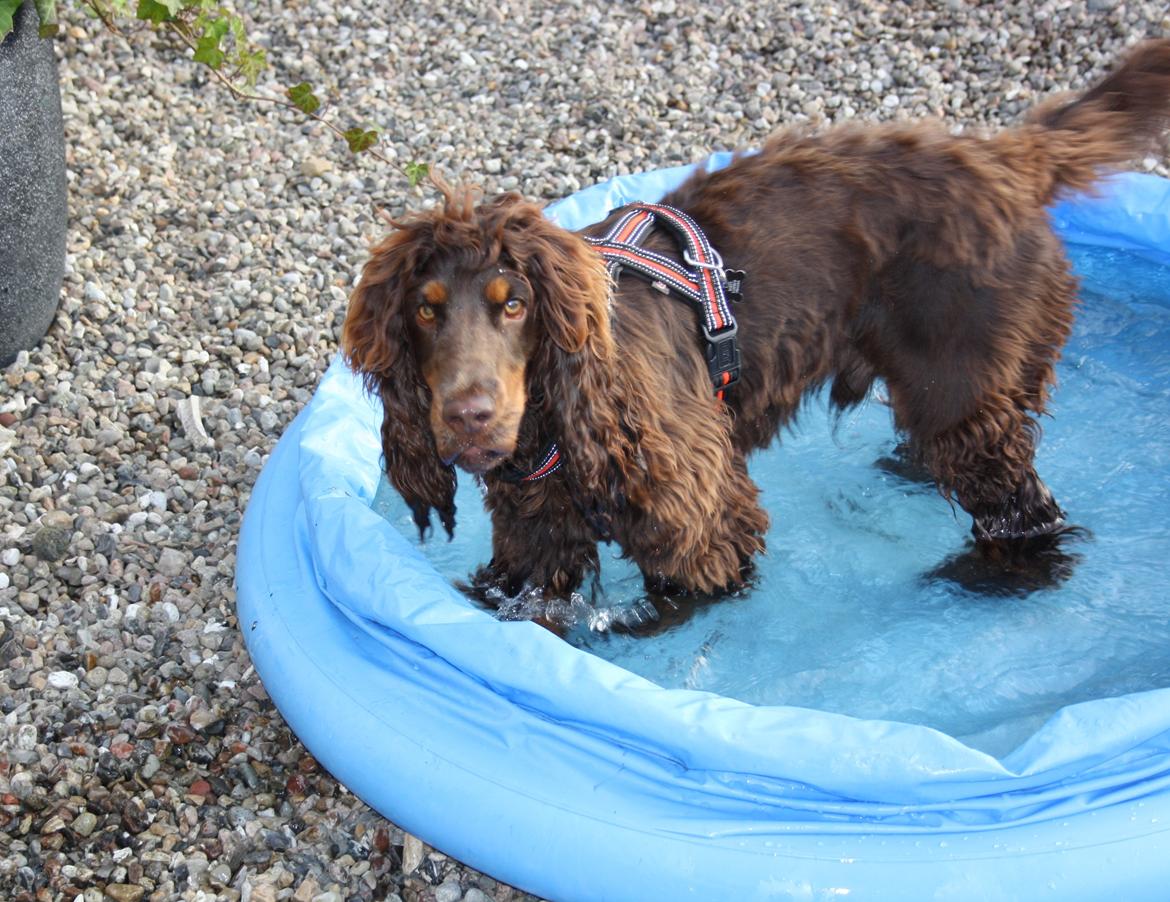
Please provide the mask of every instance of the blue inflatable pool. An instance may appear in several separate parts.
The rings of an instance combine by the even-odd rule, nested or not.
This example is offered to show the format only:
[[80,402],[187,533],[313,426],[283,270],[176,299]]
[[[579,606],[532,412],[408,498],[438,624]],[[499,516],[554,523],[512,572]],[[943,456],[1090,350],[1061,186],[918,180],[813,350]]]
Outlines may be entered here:
[[[281,713],[313,754],[344,784],[387,817],[450,855],[510,883],[553,899],[1085,899],[1166,899],[1170,883],[1170,687],[1064,707],[1012,754],[996,759],[929,727],[781,706],[755,706],[703,692],[664,688],[567,644],[531,622],[499,622],[464,599],[405,538],[370,508],[380,480],[379,408],[337,359],[308,405],[278,444],[256,485],[239,540],[238,614],[255,666]],[[1170,264],[1170,181],[1130,174],[1108,181],[1099,196],[1073,199],[1051,211],[1066,241],[1118,248]],[[686,176],[682,168],[617,179],[583,191],[549,211],[561,224],[578,228],[630,199],[655,200]]]

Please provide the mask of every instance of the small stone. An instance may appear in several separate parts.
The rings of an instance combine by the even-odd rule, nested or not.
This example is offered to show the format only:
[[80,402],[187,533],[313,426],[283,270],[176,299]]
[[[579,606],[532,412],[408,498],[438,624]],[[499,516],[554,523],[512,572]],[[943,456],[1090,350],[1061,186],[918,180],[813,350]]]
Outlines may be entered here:
[[214,886],[222,888],[228,885],[231,881],[232,871],[228,864],[222,862],[218,862],[209,868],[208,873],[208,880]]
[[105,685],[108,679],[108,669],[102,666],[98,665],[88,671],[85,676],[85,682],[93,688],[100,688]]
[[133,754],[135,746],[129,742],[115,742],[110,744],[110,751],[113,756],[120,760],[126,760]]
[[123,807],[121,814],[121,822],[124,829],[129,833],[135,835],[139,834],[146,830],[150,823],[151,819],[143,803],[140,799],[135,798],[128,801]]
[[190,727],[185,724],[179,723],[172,723],[166,729],[166,733],[171,742],[177,745],[186,745],[193,741],[197,735]]
[[435,889],[434,898],[436,902],[459,902],[463,895],[462,889],[457,881],[453,880],[448,880]]
[[315,157],[309,157],[302,161],[301,168],[302,174],[309,178],[319,177],[333,170],[333,165],[331,161],[327,159]]
[[421,840],[410,834],[405,834],[403,847],[402,872],[408,875],[414,872],[422,862],[424,853],[424,848]]
[[320,886],[314,878],[309,876],[302,881],[293,894],[291,898],[296,902],[311,902],[320,891]]
[[44,526],[35,533],[30,542],[30,548],[33,554],[45,561],[56,561],[62,559],[68,551],[72,540],[72,529],[55,526]]
[[84,288],[84,297],[86,301],[93,302],[104,302],[108,300],[107,296],[99,285],[91,281],[86,281]]
[[173,548],[164,548],[158,558],[158,571],[171,579],[180,576],[187,569],[187,559],[185,553]]
[[74,525],[74,519],[72,515],[63,510],[57,509],[45,513],[41,518],[40,522],[42,526],[49,526],[58,528],[71,530]]
[[7,567],[14,567],[20,563],[22,555],[18,549],[14,548],[5,548],[0,554],[0,563]]
[[263,833],[264,842],[266,847],[274,851],[284,851],[291,847],[292,841],[284,832],[276,830],[265,830]]
[[145,893],[145,887],[130,884],[118,883],[106,884],[105,893],[116,902],[140,902]]
[[252,886],[250,902],[276,902],[277,896],[276,888],[270,883],[266,882],[260,882]]
[[149,754],[140,771],[143,778],[149,780],[158,772],[161,767],[160,759],[155,754]]
[[93,831],[97,824],[97,817],[88,811],[83,811],[74,819],[70,826],[71,830],[78,835],[84,837],[88,837]]
[[214,710],[206,708],[199,708],[191,713],[188,721],[191,727],[197,730],[202,731],[207,727],[216,721],[219,717],[218,713]]
[[41,828],[41,835],[44,836],[59,832],[65,828],[65,821],[58,815],[53,815],[45,822]]
[[31,795],[36,785],[33,775],[26,771],[19,771],[10,778],[10,788],[11,794],[19,800],[25,800]]
[[60,690],[67,690],[77,688],[79,684],[79,679],[77,675],[68,671],[54,671],[49,674],[47,679],[48,685],[52,688]]

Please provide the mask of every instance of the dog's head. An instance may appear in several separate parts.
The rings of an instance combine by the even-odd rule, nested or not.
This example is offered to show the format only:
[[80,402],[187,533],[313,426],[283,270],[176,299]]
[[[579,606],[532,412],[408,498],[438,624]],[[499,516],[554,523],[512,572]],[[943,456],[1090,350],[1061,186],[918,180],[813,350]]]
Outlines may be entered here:
[[429,508],[437,508],[449,532],[453,526],[454,465],[479,476],[499,466],[515,452],[520,425],[534,383],[539,384],[552,431],[565,442],[613,423],[596,423],[597,412],[586,409],[596,381],[605,379],[613,352],[607,313],[608,280],[602,260],[581,238],[548,222],[539,208],[512,194],[476,206],[468,192],[444,191],[444,205],[393,223],[394,231],[373,250],[351,303],[343,331],[342,350],[351,367],[363,375],[368,389],[381,395],[385,411],[382,438],[388,476],[413,509],[420,531],[429,524]]

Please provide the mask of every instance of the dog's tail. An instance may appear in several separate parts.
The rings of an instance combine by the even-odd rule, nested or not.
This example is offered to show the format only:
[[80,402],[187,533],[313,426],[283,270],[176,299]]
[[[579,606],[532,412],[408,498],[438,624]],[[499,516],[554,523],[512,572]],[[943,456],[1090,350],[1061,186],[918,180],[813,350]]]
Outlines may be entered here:
[[1082,95],[1070,101],[1066,97],[1051,100],[1034,108],[1023,128],[1003,134],[1023,139],[1019,148],[1030,160],[1019,159],[1019,164],[1046,168],[1051,178],[1033,182],[1040,191],[1039,200],[1047,206],[1060,192],[1087,190],[1109,169],[1118,167],[1152,148],[1156,140],[1170,125],[1170,38],[1146,41],[1129,54],[1115,71]]

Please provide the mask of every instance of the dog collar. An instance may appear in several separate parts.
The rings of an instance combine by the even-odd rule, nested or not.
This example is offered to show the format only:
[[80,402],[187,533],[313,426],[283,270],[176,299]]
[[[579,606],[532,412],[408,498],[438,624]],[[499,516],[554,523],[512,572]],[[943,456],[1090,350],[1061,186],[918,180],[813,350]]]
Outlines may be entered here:
[[530,483],[544,479],[561,467],[561,454],[556,442],[550,442],[546,448],[541,463],[533,471],[525,475],[524,471],[507,462],[502,469],[501,478],[505,481],[511,483]]

